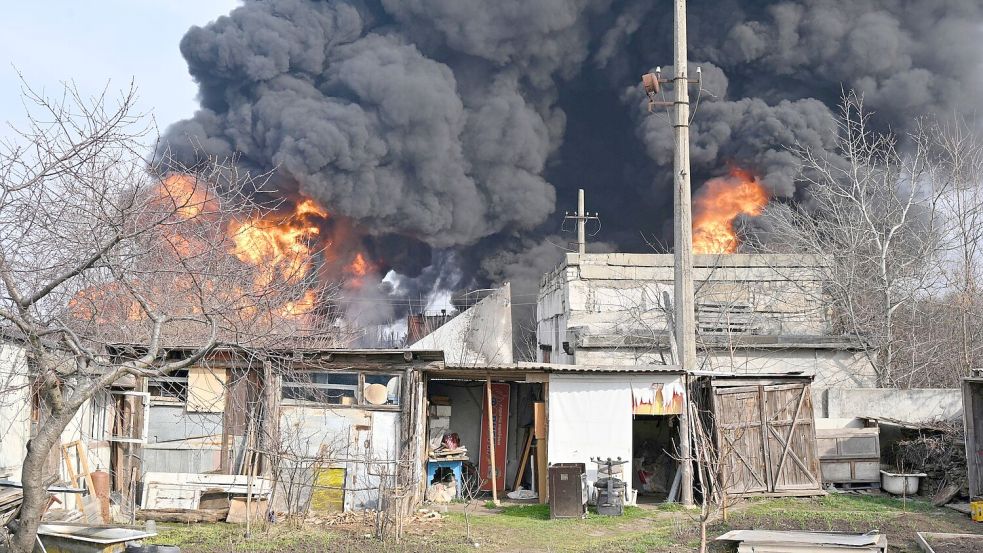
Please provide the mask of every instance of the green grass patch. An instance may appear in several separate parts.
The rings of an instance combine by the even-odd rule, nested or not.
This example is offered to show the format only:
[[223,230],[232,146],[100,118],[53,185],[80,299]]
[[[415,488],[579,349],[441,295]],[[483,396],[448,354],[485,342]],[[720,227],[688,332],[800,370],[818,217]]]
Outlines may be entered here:
[[934,513],[938,511],[931,503],[921,500],[905,500],[878,494],[832,494],[814,498],[773,498],[752,500],[746,507],[735,512],[726,527],[745,526],[759,528],[792,529],[806,529],[820,531],[865,531],[885,525],[906,514],[919,514]]

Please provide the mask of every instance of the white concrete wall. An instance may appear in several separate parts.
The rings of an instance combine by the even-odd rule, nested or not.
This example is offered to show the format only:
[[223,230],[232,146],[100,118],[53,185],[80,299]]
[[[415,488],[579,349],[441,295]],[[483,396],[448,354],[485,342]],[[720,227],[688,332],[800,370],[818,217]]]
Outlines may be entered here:
[[439,350],[444,352],[444,359],[447,364],[463,366],[486,364],[505,364],[513,362],[512,321],[510,286],[507,282],[505,285],[410,346],[410,350]]
[[26,444],[30,437],[31,428],[30,413],[31,409],[30,392],[26,359],[23,348],[10,344],[0,344],[0,478],[12,478],[19,481],[22,461],[26,453]]
[[910,389],[876,388],[832,388],[827,391],[828,413],[831,418],[869,417],[876,418],[889,418],[909,422],[922,422],[940,419],[954,419],[962,416],[962,398],[960,389]]

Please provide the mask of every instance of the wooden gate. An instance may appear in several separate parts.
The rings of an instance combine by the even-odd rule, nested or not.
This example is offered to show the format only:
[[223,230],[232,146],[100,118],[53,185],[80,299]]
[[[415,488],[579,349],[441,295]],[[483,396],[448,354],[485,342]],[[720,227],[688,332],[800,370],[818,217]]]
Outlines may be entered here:
[[810,495],[821,493],[821,476],[816,447],[814,418],[809,381],[797,378],[789,382],[782,379],[720,379],[715,377],[711,381],[715,433],[721,460],[719,470],[720,484],[729,496],[771,495]]

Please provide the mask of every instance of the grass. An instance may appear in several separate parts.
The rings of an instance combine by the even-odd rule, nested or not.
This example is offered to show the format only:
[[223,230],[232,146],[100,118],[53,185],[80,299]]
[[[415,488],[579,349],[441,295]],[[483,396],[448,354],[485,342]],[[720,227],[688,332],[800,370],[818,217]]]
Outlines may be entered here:
[[[539,504],[495,506],[472,505],[467,518],[458,504],[439,521],[409,524],[401,544],[383,544],[365,535],[373,532],[370,527],[324,527],[283,523],[256,532],[250,541],[243,538],[244,527],[230,524],[162,525],[159,542],[179,545],[185,553],[222,553],[236,551],[263,553],[278,551],[301,553],[320,551],[366,553],[371,551],[464,553],[477,551],[498,553],[516,551],[560,553],[612,552],[639,553],[653,551],[679,553],[696,551],[698,536],[697,512],[683,510],[677,505],[628,507],[624,517],[604,517],[591,511],[585,519],[550,519],[548,507]],[[741,502],[730,509],[728,522],[715,524],[710,530],[711,538],[736,528],[869,531],[874,528],[888,534],[893,551],[914,551],[914,531],[928,529],[946,532],[980,532],[967,517],[920,500],[902,500],[876,494],[833,494],[815,498],[770,498]],[[727,551],[717,543],[715,551]]]
[[319,527],[307,527],[299,528],[295,525],[288,523],[253,529],[252,535],[248,540],[245,536],[245,525],[215,523],[190,525],[178,524],[159,524],[158,529],[158,536],[154,543],[177,545],[184,551],[239,551],[257,553],[275,552],[293,549],[302,551],[310,549],[315,550],[334,541],[337,536],[331,532]]
[[862,532],[877,530],[887,535],[893,551],[920,551],[915,544],[914,532],[938,528],[942,531],[980,532],[968,518],[953,511],[934,507],[931,503],[920,499],[905,500],[881,494],[831,494],[827,496],[812,498],[772,498],[749,501],[733,511],[726,523],[719,523],[712,528],[712,534],[717,535],[732,529],[744,528],[787,530],[837,531]]

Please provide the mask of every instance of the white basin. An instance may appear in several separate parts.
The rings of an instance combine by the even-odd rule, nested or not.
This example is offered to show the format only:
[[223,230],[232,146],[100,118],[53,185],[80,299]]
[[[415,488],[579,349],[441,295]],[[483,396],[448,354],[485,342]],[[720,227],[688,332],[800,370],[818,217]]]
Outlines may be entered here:
[[881,486],[883,490],[894,495],[903,495],[907,496],[916,494],[918,490],[920,479],[927,476],[925,473],[893,473],[881,470]]

